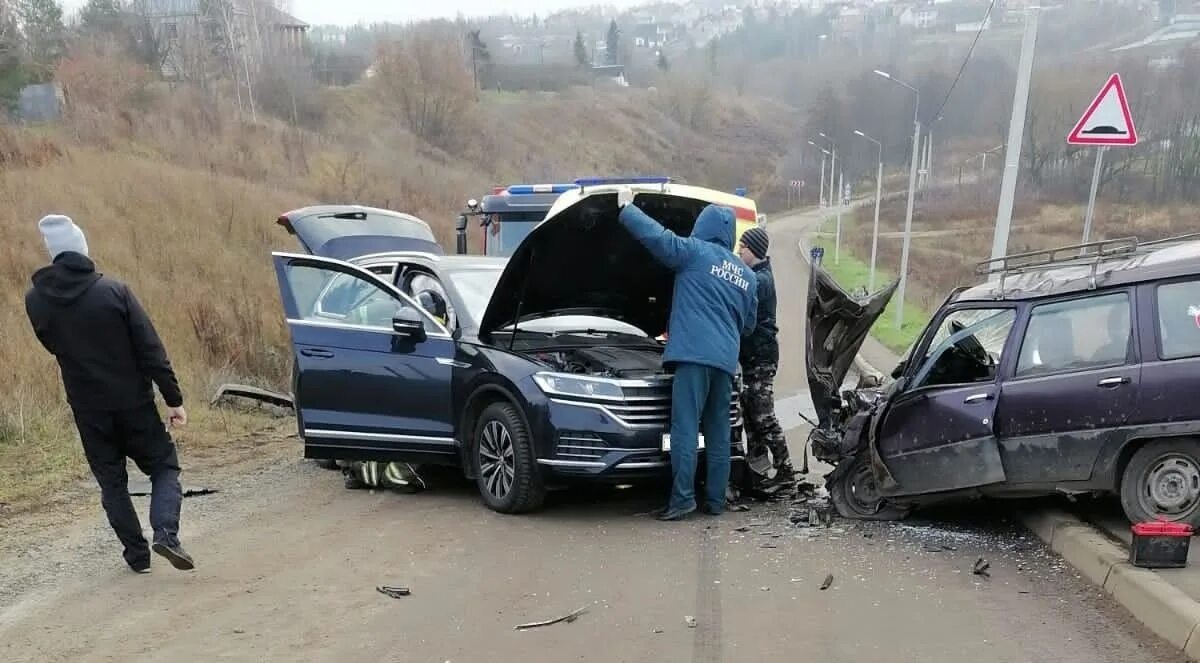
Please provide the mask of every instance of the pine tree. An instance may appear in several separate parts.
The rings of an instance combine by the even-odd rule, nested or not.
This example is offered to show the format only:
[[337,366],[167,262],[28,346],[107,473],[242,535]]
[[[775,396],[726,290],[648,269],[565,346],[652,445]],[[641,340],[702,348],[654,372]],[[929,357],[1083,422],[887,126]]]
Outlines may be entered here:
[[590,60],[587,48],[581,31],[577,31],[577,34],[574,45],[574,54],[577,66],[581,68],[588,68],[590,65]]

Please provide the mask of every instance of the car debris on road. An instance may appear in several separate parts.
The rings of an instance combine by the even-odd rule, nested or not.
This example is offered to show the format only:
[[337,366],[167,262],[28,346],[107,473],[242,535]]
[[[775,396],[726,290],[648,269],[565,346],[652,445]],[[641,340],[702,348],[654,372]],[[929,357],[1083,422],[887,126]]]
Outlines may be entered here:
[[524,630],[552,625],[560,623],[571,623],[577,620],[583,614],[587,611],[588,607],[584,606],[572,612],[562,616],[548,620],[517,625],[513,630]]
[[407,587],[379,586],[375,589],[380,593],[395,599],[406,597],[411,595],[411,590]]

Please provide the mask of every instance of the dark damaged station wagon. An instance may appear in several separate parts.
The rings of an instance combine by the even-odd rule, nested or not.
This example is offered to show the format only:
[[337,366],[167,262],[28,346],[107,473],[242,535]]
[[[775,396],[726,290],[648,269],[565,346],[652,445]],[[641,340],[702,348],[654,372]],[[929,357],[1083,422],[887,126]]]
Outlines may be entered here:
[[836,508],[846,517],[877,519],[901,518],[912,507],[936,500],[964,497],[1025,497],[1059,493],[1117,493],[1131,522],[1161,518],[1200,526],[1200,240],[1200,234],[1147,243],[1128,238],[1009,256],[979,265],[989,282],[953,292],[897,367],[888,386],[868,385],[838,393],[860,345],[893,294],[894,285],[868,297],[852,298],[821,270],[815,267],[809,295],[808,375],[819,422],[809,439],[815,456],[836,466],[827,479]]

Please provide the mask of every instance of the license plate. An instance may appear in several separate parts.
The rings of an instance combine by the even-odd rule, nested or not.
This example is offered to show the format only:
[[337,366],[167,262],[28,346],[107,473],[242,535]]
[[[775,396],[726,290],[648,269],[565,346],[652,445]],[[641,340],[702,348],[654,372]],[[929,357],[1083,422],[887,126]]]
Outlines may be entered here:
[[[662,450],[665,452],[670,451],[671,445],[671,441],[670,434],[664,434],[662,437]],[[704,449],[705,447],[704,435],[698,435],[698,449]]]

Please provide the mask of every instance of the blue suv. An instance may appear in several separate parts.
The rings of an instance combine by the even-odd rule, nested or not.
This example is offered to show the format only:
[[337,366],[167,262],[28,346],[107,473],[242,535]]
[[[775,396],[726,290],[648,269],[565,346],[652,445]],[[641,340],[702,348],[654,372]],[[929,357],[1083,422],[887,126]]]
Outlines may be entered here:
[[[274,253],[273,258],[296,361],[293,390],[299,429],[308,459],[391,460],[456,466],[475,481],[487,506],[502,513],[521,513],[539,508],[548,487],[574,480],[624,482],[668,476],[671,373],[663,365],[661,336],[666,328],[673,285],[672,274],[653,260],[617,222],[616,195],[610,191],[572,194],[526,237],[509,259],[443,254],[410,218],[391,211],[347,206],[311,208],[283,215],[279,223],[298,236],[307,253]],[[665,186],[639,194],[638,204],[677,233],[686,235],[706,202],[672,194]],[[734,459],[744,461],[737,396],[730,403]],[[358,256],[346,256],[346,247],[357,247]],[[321,250],[332,242],[337,255]]]

